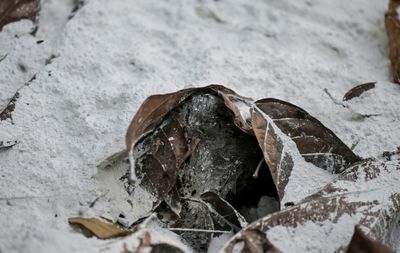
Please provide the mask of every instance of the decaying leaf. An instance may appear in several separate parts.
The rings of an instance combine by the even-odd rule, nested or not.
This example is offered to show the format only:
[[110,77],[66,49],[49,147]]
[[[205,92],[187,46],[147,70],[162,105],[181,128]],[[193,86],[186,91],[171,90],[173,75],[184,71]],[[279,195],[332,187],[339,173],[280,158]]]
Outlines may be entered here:
[[389,248],[381,243],[377,241],[373,240],[365,235],[361,229],[357,226],[356,225],[355,230],[353,236],[349,245],[347,249],[346,253],[394,253],[394,251]]
[[375,86],[376,82],[370,82],[368,83],[361,84],[357,86],[356,86],[351,89],[344,95],[343,100],[344,101],[350,100],[351,99],[355,97],[358,97],[363,93],[371,89],[375,88]]
[[89,218],[76,217],[72,218],[69,218],[68,221],[71,225],[76,225],[84,229],[84,233],[85,233],[89,236],[93,235],[101,239],[106,239],[124,236],[129,235],[133,231],[122,229],[119,225],[101,220],[96,218]]
[[400,17],[397,10],[400,5],[400,1],[396,0],[390,0],[388,10],[385,15],[385,25],[389,43],[389,56],[391,63],[391,69],[394,83],[400,83]]
[[[290,178],[293,178],[292,183],[295,183],[296,177],[301,174],[308,177],[315,182],[327,183],[324,179],[329,181],[333,178],[321,173],[320,168],[331,173],[338,173],[342,171],[349,165],[360,160],[335,134],[316,119],[300,108],[289,103],[275,99],[263,99],[256,102],[252,115],[252,126],[260,146],[263,151],[265,159],[273,177],[281,201],[285,194],[285,190]],[[296,193],[295,200],[304,197],[317,189],[319,184],[307,183],[307,178],[300,178],[298,179],[305,184],[300,187],[306,188],[310,186],[310,191],[304,191],[304,194]]]
[[[300,204],[273,214],[253,223],[243,230],[252,229],[257,229],[265,232],[266,236],[272,244],[284,252],[292,252],[294,248],[299,252],[307,251],[306,247],[317,251],[336,252],[344,252],[350,241],[354,225],[359,225],[370,238],[385,243],[393,248],[398,241],[391,236],[399,233],[398,220],[398,214],[400,210],[400,162],[398,158],[390,161],[368,159],[353,166],[340,175],[338,179],[328,185],[321,191],[304,199]],[[237,241],[243,238],[240,231],[225,248],[222,252],[231,252]],[[320,243],[321,240],[326,240],[326,238],[335,238],[326,245]],[[306,238],[314,237],[306,243],[302,243],[302,235],[306,241]],[[302,234],[306,232],[314,231],[314,234]]]
[[9,23],[21,20],[22,19],[29,19],[35,22],[35,20],[40,8],[40,0],[2,0],[0,3],[0,32],[4,26]]

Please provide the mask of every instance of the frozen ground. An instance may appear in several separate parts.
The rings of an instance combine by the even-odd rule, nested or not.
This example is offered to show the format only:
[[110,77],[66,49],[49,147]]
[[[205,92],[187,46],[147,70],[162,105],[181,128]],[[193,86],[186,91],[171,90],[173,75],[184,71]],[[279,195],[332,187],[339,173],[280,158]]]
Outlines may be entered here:
[[[141,102],[150,94],[167,92],[190,86],[199,86],[215,83],[226,85],[241,94],[255,98],[272,97],[283,99],[302,107],[329,127],[349,146],[356,144],[354,151],[362,157],[375,156],[386,150],[395,150],[400,144],[400,86],[389,82],[389,65],[383,17],[387,5],[387,1],[352,0],[329,1],[315,0],[259,0],[211,1],[189,0],[161,1],[157,0],[123,1],[91,0],[71,20],[67,20],[73,1],[42,0],[43,9],[37,38],[30,35],[31,23],[24,21],[8,25],[0,34],[0,56],[8,55],[0,64],[0,105],[1,111],[19,88],[19,96],[11,120],[0,121],[0,140],[15,140],[19,143],[10,150],[0,152],[0,252],[60,252],[89,251],[104,242],[94,239],[88,239],[74,232],[67,223],[67,218],[81,214],[98,214],[108,206],[90,208],[89,204],[105,190],[96,179],[96,165],[109,155],[123,148],[125,130]],[[346,109],[334,104],[322,89],[327,88],[333,96],[339,99],[354,85],[377,80],[377,87],[348,102],[357,112],[380,115],[360,120]],[[23,85],[36,73],[36,78],[27,86]],[[45,65],[51,54],[55,56],[51,63]]]

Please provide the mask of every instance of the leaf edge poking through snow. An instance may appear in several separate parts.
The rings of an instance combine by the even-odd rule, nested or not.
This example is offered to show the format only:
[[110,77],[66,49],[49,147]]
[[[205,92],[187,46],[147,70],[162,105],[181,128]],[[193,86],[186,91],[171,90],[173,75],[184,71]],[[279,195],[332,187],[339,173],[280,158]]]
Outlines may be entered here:
[[[312,193],[317,191],[336,177],[334,174],[343,171],[347,165],[356,162],[360,160],[335,134],[316,119],[300,108],[287,102],[276,99],[268,98],[256,101],[255,105],[252,109],[252,127],[259,144],[261,148],[277,189],[282,207],[287,203],[296,203],[303,198]],[[326,162],[310,157],[307,162],[303,156],[309,154],[304,152],[307,148],[312,150],[316,148],[321,148],[330,149],[329,143],[336,145],[336,149],[345,153],[346,158],[343,157],[337,164],[335,158],[331,164],[328,158]],[[318,150],[313,152],[319,155],[326,155]],[[291,133],[302,132],[294,136],[290,136]],[[306,148],[305,145],[300,141],[308,141]],[[331,153],[325,153],[334,157]],[[319,135],[312,134],[314,131]],[[341,165],[342,160],[346,163]],[[297,125],[293,123],[302,123]],[[303,135],[305,131],[307,135]]]

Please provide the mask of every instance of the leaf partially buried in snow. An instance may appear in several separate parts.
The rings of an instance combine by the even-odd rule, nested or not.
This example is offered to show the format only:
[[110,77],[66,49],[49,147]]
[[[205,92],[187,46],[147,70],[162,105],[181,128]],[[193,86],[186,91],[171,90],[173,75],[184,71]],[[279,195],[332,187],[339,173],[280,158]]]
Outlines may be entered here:
[[356,97],[358,97],[365,92],[371,89],[375,88],[375,86],[376,82],[371,82],[362,84],[356,86],[351,89],[344,95],[343,100],[344,101],[346,101]]
[[394,253],[394,251],[389,248],[381,243],[377,241],[373,240],[364,234],[364,232],[357,226],[356,225],[355,230],[353,236],[349,245],[347,249],[346,253]]
[[[237,247],[237,243],[243,237],[242,233],[248,229],[259,230],[264,233],[272,244],[284,252],[305,252],[309,249],[321,252],[344,252],[349,244],[354,226],[359,225],[368,237],[377,241],[384,242],[391,247],[395,247],[398,241],[395,235],[400,232],[398,225],[398,214],[400,210],[400,159],[397,158],[389,161],[369,159],[356,164],[340,175],[338,179],[328,185],[321,191],[304,199],[302,203],[295,206],[270,215],[255,222],[233,237],[222,252],[230,252]],[[320,242],[328,240],[326,244]]]
[[29,19],[33,21],[35,20],[40,8],[40,0],[2,0],[0,3],[0,32],[4,26],[9,23],[21,20],[22,19]]
[[[285,194],[285,189],[289,183],[296,183],[295,187],[302,188],[304,193],[296,192],[296,198],[291,201],[304,197],[317,189],[333,179],[326,173],[324,174],[320,169],[326,170],[331,173],[338,173],[342,171],[349,165],[360,160],[335,134],[316,119],[311,116],[304,110],[292,104],[276,99],[269,98],[257,101],[253,110],[252,117],[252,126],[260,146],[263,151],[265,159],[270,170],[279,194],[281,201]],[[304,191],[308,187],[310,187],[310,191]],[[316,184],[320,181],[322,184]]]
[[88,218],[76,217],[74,218],[69,218],[68,221],[71,225],[75,225],[79,227],[84,229],[84,233],[88,235],[93,235],[101,239],[106,239],[118,237],[125,236],[133,232],[131,231],[122,229],[119,225],[101,220],[96,218]]

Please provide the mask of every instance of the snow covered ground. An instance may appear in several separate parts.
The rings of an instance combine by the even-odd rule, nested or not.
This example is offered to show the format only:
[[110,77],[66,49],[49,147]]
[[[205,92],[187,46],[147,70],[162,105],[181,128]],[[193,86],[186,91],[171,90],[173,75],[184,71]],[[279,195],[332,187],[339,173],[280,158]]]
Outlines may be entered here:
[[[132,117],[145,98],[152,94],[169,92],[186,87],[218,83],[230,87],[242,95],[255,98],[272,97],[283,99],[302,107],[332,130],[349,146],[355,145],[354,152],[363,157],[376,156],[385,151],[394,151],[400,144],[400,86],[390,82],[387,42],[384,25],[384,13],[387,7],[387,1],[352,0],[329,1],[315,0],[237,0],[233,1],[189,0],[137,0],[91,0],[69,21],[68,16],[73,7],[72,0],[43,0],[38,34],[34,37],[28,33],[33,28],[29,20],[7,25],[0,34],[0,57],[7,55],[0,63],[0,112],[19,89],[19,95],[11,120],[0,121],[0,141],[15,140],[19,143],[7,151],[0,151],[0,252],[62,252],[87,251],[105,242],[95,239],[88,239],[72,230],[67,222],[70,216],[97,214],[108,207],[89,208],[90,203],[104,192],[104,187],[96,178],[96,166],[106,157],[124,147],[124,134]],[[333,103],[325,92],[324,87],[338,100],[353,86],[370,81],[378,81],[375,88],[348,102],[352,109],[360,113],[379,115],[361,119],[347,109]],[[35,74],[36,78],[24,86]]]

